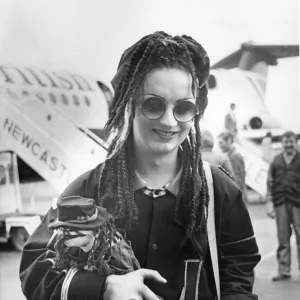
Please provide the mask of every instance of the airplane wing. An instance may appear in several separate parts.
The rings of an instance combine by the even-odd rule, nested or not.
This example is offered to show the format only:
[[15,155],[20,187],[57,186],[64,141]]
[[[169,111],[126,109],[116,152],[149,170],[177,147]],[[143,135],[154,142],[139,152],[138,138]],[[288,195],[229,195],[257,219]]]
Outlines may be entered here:
[[250,70],[252,66],[261,61],[265,62],[268,65],[277,65],[277,59],[282,58],[299,56],[299,45],[253,45],[249,43],[245,43],[241,45],[241,48],[218,62],[211,67],[213,69],[223,68],[224,69],[229,69],[238,67],[244,70]]
[[240,49],[229,55],[215,64],[211,66],[211,69],[220,69],[218,68],[226,69],[230,69],[238,67],[239,62],[241,58],[242,52],[243,52],[242,49]]

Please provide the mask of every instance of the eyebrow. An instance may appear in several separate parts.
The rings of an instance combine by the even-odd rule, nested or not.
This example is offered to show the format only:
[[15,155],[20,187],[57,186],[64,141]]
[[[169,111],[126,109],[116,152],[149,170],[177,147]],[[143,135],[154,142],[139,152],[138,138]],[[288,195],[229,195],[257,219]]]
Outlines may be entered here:
[[[165,98],[159,95],[152,93],[143,93],[142,96],[152,96],[157,97],[163,100],[167,100]],[[191,99],[195,100],[197,98],[191,97],[186,97],[184,98],[175,100],[176,102],[179,101],[191,100]]]

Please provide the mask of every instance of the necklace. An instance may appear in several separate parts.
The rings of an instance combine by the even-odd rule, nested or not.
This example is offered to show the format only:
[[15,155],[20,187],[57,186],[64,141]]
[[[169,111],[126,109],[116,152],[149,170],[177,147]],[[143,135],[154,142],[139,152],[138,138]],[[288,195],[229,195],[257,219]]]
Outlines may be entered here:
[[160,188],[155,189],[149,186],[145,180],[141,177],[137,170],[135,170],[136,175],[141,182],[142,182],[144,186],[142,189],[145,194],[150,196],[154,198],[156,198],[160,196],[162,196],[166,194],[167,187],[169,186],[171,182],[169,182],[162,187]]

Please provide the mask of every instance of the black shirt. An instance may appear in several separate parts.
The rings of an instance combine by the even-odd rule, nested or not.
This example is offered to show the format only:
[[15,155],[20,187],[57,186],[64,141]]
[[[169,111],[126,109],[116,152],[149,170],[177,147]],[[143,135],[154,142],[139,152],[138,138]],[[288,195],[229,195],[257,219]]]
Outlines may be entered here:
[[[186,246],[181,246],[185,236],[185,224],[187,217],[185,209],[181,208],[179,214],[179,221],[175,218],[174,213],[176,198],[169,190],[165,195],[155,198],[145,194],[140,190],[136,190],[135,195],[136,202],[139,212],[139,225],[129,232],[128,236],[135,254],[140,263],[141,267],[156,270],[167,280],[167,284],[159,284],[154,281],[148,281],[147,284],[155,293],[166,299],[178,300],[184,283],[184,261],[187,259],[197,258],[193,252],[192,246],[189,242]],[[206,269],[211,267],[210,259],[205,259],[205,263],[202,267],[200,280],[199,299],[214,299],[215,291],[212,276],[208,282]],[[204,234],[202,244],[205,244],[206,237]]]

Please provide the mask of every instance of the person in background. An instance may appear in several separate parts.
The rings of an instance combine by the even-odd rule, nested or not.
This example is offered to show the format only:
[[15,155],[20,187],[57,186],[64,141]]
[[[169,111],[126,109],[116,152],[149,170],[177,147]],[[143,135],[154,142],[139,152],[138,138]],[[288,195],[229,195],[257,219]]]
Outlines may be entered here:
[[245,163],[243,158],[241,154],[239,153],[234,145],[234,139],[231,133],[227,132],[222,132],[218,137],[219,146],[222,151],[227,155],[229,159],[233,169],[235,178],[235,181],[238,187],[239,187],[243,194],[244,199],[246,203],[248,202],[247,198],[246,183],[245,185],[246,174]]
[[272,217],[273,209],[275,212],[275,216],[277,228],[278,244],[277,252],[278,270],[278,274],[271,279],[274,281],[279,281],[291,279],[291,252],[290,239],[292,232],[292,225],[296,236],[298,261],[298,268],[300,271],[300,154],[296,148],[296,134],[291,131],[286,131],[282,137],[282,146],[283,152],[275,156],[269,167],[267,186],[267,203],[273,203],[269,207],[268,215]]
[[231,175],[235,181],[235,177],[234,172],[232,166],[228,157],[224,155],[215,153],[213,150],[214,144],[214,138],[211,132],[210,131],[205,129],[206,130],[201,130],[202,140],[202,156],[203,160],[208,162],[213,165],[222,167],[224,169]]
[[[129,242],[141,268],[124,275],[110,275],[80,270],[68,281],[68,299],[109,300],[159,300],[158,296],[170,300],[178,300],[182,295],[187,299],[217,299],[217,288],[213,270],[208,238],[207,213],[210,199],[208,185],[202,160],[201,149],[200,119],[207,105],[208,81],[210,63],[207,53],[199,43],[189,36],[173,36],[161,31],[144,37],[123,53],[115,76],[112,81],[115,92],[106,128],[108,133],[113,132],[114,136],[109,147],[106,160],[78,178],[66,188],[61,197],[79,196],[93,199],[113,215],[116,228]],[[252,292],[255,266],[261,260],[249,214],[240,191],[229,177],[219,169],[212,166],[215,210],[216,244],[218,256],[221,300],[254,300],[258,297]],[[57,209],[51,208],[38,228],[29,239],[24,248],[21,261],[20,274],[23,292],[28,300],[60,299],[61,287],[66,278],[65,272],[54,272],[49,257],[52,252],[46,246],[51,235],[48,224],[57,218]],[[192,271],[186,264],[187,260],[194,263]],[[185,285],[185,278],[192,281],[191,285]],[[186,277],[190,269],[193,276]]]
[[272,136],[271,132],[267,132],[264,138],[263,139],[261,144],[263,153],[263,159],[269,163],[271,162],[273,157],[272,148]]
[[235,103],[231,103],[229,112],[225,115],[225,122],[224,126],[225,130],[229,132],[233,137],[234,141],[236,139],[237,135],[237,122],[235,112],[236,107]]

